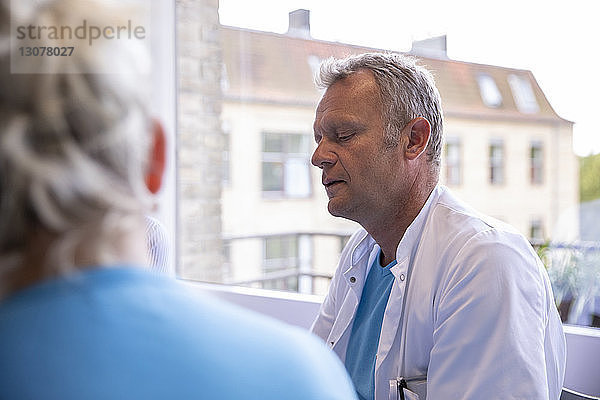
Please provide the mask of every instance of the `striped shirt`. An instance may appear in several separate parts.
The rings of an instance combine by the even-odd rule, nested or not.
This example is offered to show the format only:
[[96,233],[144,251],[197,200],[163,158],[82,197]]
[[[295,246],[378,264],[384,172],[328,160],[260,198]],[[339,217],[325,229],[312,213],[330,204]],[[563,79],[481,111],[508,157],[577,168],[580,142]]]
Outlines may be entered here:
[[175,276],[174,268],[171,266],[169,254],[170,243],[168,234],[163,224],[158,220],[150,216],[145,216],[146,228],[145,233],[150,269],[154,272],[171,276]]

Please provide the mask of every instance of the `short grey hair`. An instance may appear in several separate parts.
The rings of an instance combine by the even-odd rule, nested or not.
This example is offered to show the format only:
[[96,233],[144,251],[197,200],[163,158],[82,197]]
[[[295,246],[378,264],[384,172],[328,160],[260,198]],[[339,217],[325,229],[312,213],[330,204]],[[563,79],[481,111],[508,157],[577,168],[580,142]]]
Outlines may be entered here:
[[[0,0],[0,121],[0,283],[5,283],[7,275],[14,273],[21,263],[31,235],[41,228],[57,238],[47,259],[47,274],[56,275],[73,266],[74,250],[88,226],[103,227],[100,232],[128,232],[151,204],[150,194],[144,183],[151,142],[151,124],[147,104],[146,84],[133,61],[127,66],[129,74],[90,74],[90,63],[98,62],[100,48],[95,47],[93,51],[75,51],[71,57],[45,57],[49,64],[49,73],[29,74],[11,73],[10,58],[19,51],[10,42],[10,0]],[[78,0],[53,0],[42,2],[22,2],[20,8],[27,17],[19,22],[25,25],[60,25],[78,18],[103,15],[103,6],[96,4],[99,10],[89,8],[95,5],[85,1],[85,14],[77,14],[82,8]],[[80,68],[80,73],[65,73],[62,64],[67,62]],[[128,59],[127,54],[100,54],[110,60],[111,58]],[[112,256],[110,248],[105,254],[109,263]]]
[[398,144],[401,132],[408,122],[417,117],[425,117],[431,125],[431,134],[426,153],[428,157],[427,160],[439,168],[443,136],[443,115],[441,103],[441,98],[432,75],[426,68],[417,64],[417,60],[412,57],[396,53],[366,53],[339,59],[329,58],[322,63],[319,74],[316,78],[317,86],[325,90],[338,81],[360,70],[370,70],[379,88],[382,102],[385,127],[385,137],[386,145],[393,147]]

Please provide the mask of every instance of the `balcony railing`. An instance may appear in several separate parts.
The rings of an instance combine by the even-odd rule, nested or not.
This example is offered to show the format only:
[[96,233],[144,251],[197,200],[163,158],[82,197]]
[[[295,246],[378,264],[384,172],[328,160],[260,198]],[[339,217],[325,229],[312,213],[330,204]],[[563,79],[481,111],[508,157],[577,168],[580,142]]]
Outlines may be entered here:
[[[289,233],[274,233],[224,237],[225,246],[231,248],[240,242],[252,240],[264,243],[267,239],[284,238],[292,238],[296,244],[296,254],[283,255],[281,259],[266,259],[263,251],[263,260],[255,260],[259,266],[256,277],[236,279],[235,268],[247,268],[247,265],[237,266],[230,262],[229,267],[232,277],[226,280],[227,284],[273,289],[296,291],[300,293],[311,294],[324,294],[331,279],[340,254],[351,233],[339,232],[291,232]],[[322,241],[327,238],[327,244],[320,247],[318,241]],[[324,262],[322,257],[325,253],[331,262]]]
[[[261,234],[242,236],[232,236],[224,239],[229,247],[246,240],[255,240],[259,242],[272,238],[290,237],[298,243],[298,254],[291,256],[287,255],[280,260],[255,260],[258,266],[256,276],[239,279],[232,278],[226,279],[226,284],[290,291],[309,294],[325,294],[341,252],[351,234],[341,232],[288,232],[276,234]],[[556,243],[534,240],[530,242],[546,266],[552,284],[556,302],[564,322],[581,325],[600,326],[600,242],[586,242]],[[328,246],[319,246],[319,242],[329,238]],[[323,252],[327,253],[329,262],[323,263]],[[246,266],[229,265],[232,270]]]

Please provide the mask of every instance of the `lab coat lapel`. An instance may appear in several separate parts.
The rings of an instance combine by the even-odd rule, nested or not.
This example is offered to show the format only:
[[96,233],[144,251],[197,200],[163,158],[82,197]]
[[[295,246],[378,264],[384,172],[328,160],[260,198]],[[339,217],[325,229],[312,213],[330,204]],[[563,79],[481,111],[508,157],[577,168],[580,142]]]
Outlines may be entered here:
[[370,236],[366,236],[356,247],[352,253],[352,264],[350,268],[343,273],[343,278],[346,284],[350,289],[346,293],[339,312],[338,317],[335,321],[329,337],[329,345],[333,347],[336,353],[344,360],[346,350],[347,340],[341,340],[343,336],[347,339],[351,330],[352,323],[358,307],[370,265],[379,252],[379,248]]
[[[400,341],[396,340],[398,330],[405,320],[404,316],[407,291],[410,278],[411,260],[415,258],[420,241],[421,236],[429,217],[429,212],[431,205],[435,203],[440,194],[440,189],[436,187],[432,192],[425,204],[415,219],[407,229],[396,250],[396,259],[398,263],[390,269],[394,276],[394,282],[390,294],[382,323],[382,329],[378,347],[376,365],[376,376],[379,368],[388,356],[395,342],[398,348],[394,350],[395,356],[399,359],[394,363],[398,364],[403,362],[403,356],[406,337],[400,337]],[[402,366],[397,364],[399,372]]]
[[405,258],[390,269],[394,276],[394,283],[391,290],[384,315],[378,347],[375,370],[378,371],[379,368],[389,355],[396,338],[398,329],[400,328],[403,312],[404,304],[404,300],[406,292],[406,281],[409,259]]

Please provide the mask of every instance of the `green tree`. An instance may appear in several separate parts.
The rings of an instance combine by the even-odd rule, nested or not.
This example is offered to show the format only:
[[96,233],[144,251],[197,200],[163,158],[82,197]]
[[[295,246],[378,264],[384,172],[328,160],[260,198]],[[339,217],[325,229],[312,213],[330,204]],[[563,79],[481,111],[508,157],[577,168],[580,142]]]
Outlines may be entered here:
[[580,202],[585,202],[600,198],[600,153],[584,157],[580,157]]

